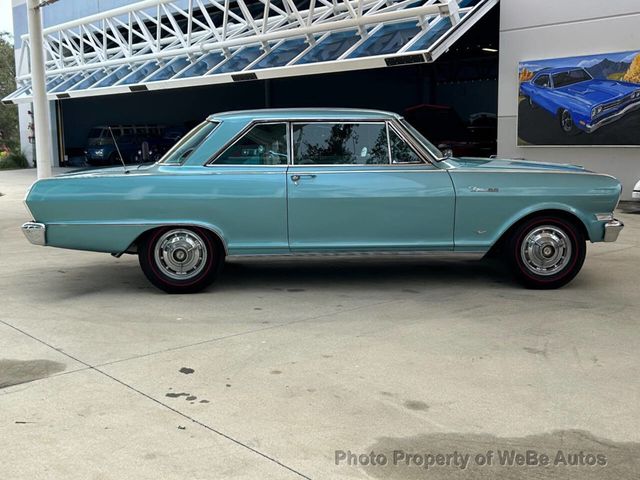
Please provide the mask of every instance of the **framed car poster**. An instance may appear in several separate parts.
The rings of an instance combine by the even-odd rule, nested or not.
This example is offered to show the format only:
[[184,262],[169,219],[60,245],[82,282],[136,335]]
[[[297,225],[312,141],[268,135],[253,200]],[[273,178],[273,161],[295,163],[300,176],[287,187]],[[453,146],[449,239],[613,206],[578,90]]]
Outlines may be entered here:
[[518,146],[640,146],[640,50],[613,53],[520,62],[519,67],[518,135]]

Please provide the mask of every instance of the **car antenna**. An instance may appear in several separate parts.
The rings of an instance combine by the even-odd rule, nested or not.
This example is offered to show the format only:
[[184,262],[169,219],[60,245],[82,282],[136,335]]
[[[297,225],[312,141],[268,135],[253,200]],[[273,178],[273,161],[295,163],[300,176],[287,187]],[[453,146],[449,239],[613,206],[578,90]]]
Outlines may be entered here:
[[124,169],[124,173],[127,174],[130,172],[127,169],[126,165],[122,156],[117,142],[112,130],[110,126],[108,126],[108,129],[110,133],[117,151],[119,157]]

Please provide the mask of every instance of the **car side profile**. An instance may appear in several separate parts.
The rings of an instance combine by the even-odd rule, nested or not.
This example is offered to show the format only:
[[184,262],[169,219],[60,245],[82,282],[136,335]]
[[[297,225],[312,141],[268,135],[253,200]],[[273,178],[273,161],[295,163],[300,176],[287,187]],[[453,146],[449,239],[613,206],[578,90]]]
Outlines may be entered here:
[[27,193],[26,204],[34,219],[21,227],[33,244],[116,254],[137,253],[142,270],[152,283],[167,292],[182,293],[200,291],[215,280],[225,259],[234,256],[384,253],[422,253],[484,257],[488,252],[503,252],[518,279],[529,288],[558,288],[574,278],[585,260],[586,242],[615,241],[624,224],[612,216],[621,194],[621,183],[611,176],[593,173],[577,166],[482,158],[447,158],[398,114],[378,111],[341,109],[291,109],[215,113],[185,136],[155,165],[76,172],[36,181]]
[[628,82],[600,79],[594,79],[585,68],[549,68],[538,71],[531,80],[520,83],[520,92],[532,107],[543,108],[557,118],[559,126],[565,134],[571,135],[581,132],[591,133],[603,126],[614,122],[627,114],[640,108],[640,85]]

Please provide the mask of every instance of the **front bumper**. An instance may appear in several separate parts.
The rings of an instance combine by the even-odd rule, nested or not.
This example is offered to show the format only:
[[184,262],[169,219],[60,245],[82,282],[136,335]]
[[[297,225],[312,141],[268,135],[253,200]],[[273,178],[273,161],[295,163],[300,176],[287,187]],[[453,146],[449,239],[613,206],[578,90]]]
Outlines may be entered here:
[[604,224],[604,242],[615,242],[617,239],[621,230],[624,228],[624,224],[621,220],[613,219]]
[[21,226],[23,232],[26,237],[32,244],[42,246],[46,246],[46,227],[44,224],[35,222],[27,222]]
[[601,127],[612,123],[623,117],[625,115],[636,110],[640,109],[640,101],[636,101],[628,105],[621,110],[594,123],[585,125],[585,128],[588,133],[592,133]]

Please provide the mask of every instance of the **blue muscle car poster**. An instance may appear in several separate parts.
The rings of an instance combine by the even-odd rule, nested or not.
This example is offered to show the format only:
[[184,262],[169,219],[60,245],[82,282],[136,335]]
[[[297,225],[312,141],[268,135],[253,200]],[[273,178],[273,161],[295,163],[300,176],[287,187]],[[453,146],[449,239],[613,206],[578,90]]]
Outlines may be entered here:
[[615,53],[521,62],[519,68],[518,146],[538,145],[543,146],[566,145],[640,145],[640,50]]

